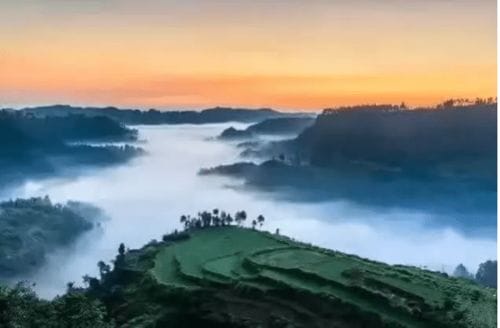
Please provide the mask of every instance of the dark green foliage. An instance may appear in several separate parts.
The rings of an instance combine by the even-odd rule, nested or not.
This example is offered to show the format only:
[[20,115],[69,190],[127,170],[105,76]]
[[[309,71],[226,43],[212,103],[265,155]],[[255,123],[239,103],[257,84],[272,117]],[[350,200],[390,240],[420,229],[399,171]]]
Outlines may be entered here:
[[453,273],[453,276],[456,277],[469,279],[473,279],[474,277],[467,269],[463,264],[459,264],[455,269]]
[[[242,225],[247,217],[246,211],[237,211],[234,218],[228,213],[224,211],[219,211],[217,208],[211,211],[213,212],[207,211],[198,212],[197,216],[183,215],[180,218],[180,223],[184,225],[184,230],[189,230],[222,226],[230,226],[234,221],[238,225]],[[176,232],[163,236],[163,241],[169,241],[182,240],[188,238],[188,236]],[[262,226],[265,219],[262,215],[258,219],[260,220],[255,222],[255,226],[258,222]]]
[[166,242],[172,242],[185,240],[189,238],[189,233],[184,231],[180,232],[176,232],[168,234],[165,234],[162,238],[163,241]]
[[90,298],[81,292],[71,291],[60,297],[56,297],[53,301],[40,300],[28,285],[23,284],[19,284],[12,288],[0,288],[0,328],[7,328],[102,328],[115,327],[112,321],[107,319],[107,313],[105,308],[100,301]]
[[[84,232],[92,228],[95,217],[82,216],[71,209],[79,206],[74,201],[70,206],[52,203],[47,196],[43,198],[18,199],[0,203],[0,272],[2,276],[15,275],[21,273],[27,273],[38,268],[44,263],[46,254],[55,249],[69,244]],[[86,206],[79,205],[80,209]]]
[[493,261],[489,260],[487,262],[481,263],[475,277],[477,282],[485,286],[496,288],[497,288],[497,261]]

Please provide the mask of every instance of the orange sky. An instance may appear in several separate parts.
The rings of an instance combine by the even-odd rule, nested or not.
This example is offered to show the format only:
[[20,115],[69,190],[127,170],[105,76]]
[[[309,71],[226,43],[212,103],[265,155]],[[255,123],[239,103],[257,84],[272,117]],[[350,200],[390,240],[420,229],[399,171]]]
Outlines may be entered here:
[[319,109],[336,105],[381,102],[399,103],[404,101],[412,105],[433,104],[450,97],[481,97],[496,96],[496,0],[297,0],[214,1],[202,0],[173,1],[163,0],[19,0],[0,3],[0,107],[60,103],[147,108],[199,108],[221,105],[258,107],[265,106],[287,109]]

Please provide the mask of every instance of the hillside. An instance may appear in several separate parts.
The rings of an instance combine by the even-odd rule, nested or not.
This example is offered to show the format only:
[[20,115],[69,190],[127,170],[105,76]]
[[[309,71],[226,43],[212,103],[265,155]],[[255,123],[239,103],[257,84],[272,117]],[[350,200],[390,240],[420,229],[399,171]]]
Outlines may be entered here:
[[392,266],[300,243],[279,235],[231,226],[196,229],[164,236],[164,242],[152,242],[140,250],[123,251],[117,256],[114,271],[102,270],[102,281],[92,281],[89,293],[98,297],[105,305],[119,327],[161,327],[165,326],[186,327],[441,327],[496,327],[496,290],[485,288],[464,279],[451,278],[447,275],[405,266]]

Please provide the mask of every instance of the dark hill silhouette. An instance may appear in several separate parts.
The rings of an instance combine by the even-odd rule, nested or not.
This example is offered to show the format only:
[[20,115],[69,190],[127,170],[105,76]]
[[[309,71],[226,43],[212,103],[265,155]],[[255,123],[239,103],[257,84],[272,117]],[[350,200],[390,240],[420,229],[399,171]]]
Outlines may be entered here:
[[288,117],[270,118],[258,123],[254,124],[243,130],[238,130],[233,127],[228,128],[222,132],[219,138],[222,139],[242,139],[255,137],[257,135],[284,135],[297,134],[313,124],[315,120],[313,116],[302,116],[298,117]]
[[23,112],[32,114],[40,117],[47,116],[66,116],[71,114],[75,114],[89,116],[105,116],[113,119],[125,124],[191,124],[220,123],[233,121],[238,122],[258,122],[268,118],[292,115],[292,116],[297,114],[283,113],[268,108],[254,109],[219,107],[212,108],[199,111],[161,111],[154,109],[145,111],[134,109],[121,109],[114,107],[77,107],[66,105],[53,105],[49,106],[45,106],[26,108],[22,109]]
[[[73,115],[65,117],[51,117],[39,118],[19,112],[0,111],[0,182],[5,183],[19,181],[37,175],[53,174],[62,169],[69,169],[78,167],[115,164],[128,160],[141,153],[140,149],[128,145],[122,146],[105,145],[101,146],[91,146],[84,142],[135,141],[137,138],[137,131],[125,127],[113,120],[105,117],[89,117]],[[80,142],[78,145],[73,142]]]

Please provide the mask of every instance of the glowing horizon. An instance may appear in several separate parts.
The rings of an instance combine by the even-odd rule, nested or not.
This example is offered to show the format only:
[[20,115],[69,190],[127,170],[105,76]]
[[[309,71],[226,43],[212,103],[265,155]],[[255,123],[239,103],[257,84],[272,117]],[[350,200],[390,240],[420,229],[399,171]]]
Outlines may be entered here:
[[433,105],[449,98],[495,97],[497,92],[496,33],[496,0],[424,0],[416,2],[402,0],[312,1],[212,1],[188,0],[181,4],[174,1],[147,0],[143,2],[110,0],[23,0],[0,4],[0,29],[6,33],[0,33],[0,107],[63,103],[90,106],[111,106],[135,108],[184,109],[222,106],[317,110],[328,107],[366,103],[399,103],[403,101],[412,106]]

